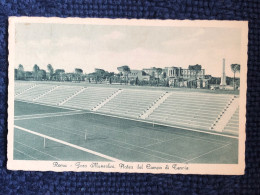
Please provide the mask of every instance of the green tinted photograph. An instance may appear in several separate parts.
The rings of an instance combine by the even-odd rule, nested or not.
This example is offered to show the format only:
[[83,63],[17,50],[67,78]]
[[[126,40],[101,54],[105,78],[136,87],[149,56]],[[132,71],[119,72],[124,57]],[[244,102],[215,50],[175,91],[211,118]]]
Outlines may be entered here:
[[243,30],[235,26],[175,25],[141,25],[125,24],[119,21],[118,25],[97,23],[43,23],[35,21],[31,23],[25,22],[15,23],[15,51],[11,67],[13,71],[13,130],[12,156],[13,160],[43,161],[129,162],[199,164],[239,164],[239,148],[241,137],[245,132],[245,122],[241,126],[240,116],[245,117],[245,105],[241,105],[241,90],[244,90],[242,80],[246,73],[243,69],[246,65],[241,53],[243,49]]

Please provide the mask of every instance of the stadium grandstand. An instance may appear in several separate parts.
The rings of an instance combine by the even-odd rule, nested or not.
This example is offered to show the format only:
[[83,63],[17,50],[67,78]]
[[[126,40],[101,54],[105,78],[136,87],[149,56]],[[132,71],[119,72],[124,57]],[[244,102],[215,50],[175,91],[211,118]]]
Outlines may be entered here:
[[190,90],[185,90],[166,88],[141,88],[122,85],[89,85],[78,83],[54,82],[30,82],[16,81],[14,88],[15,93],[14,112],[14,160],[51,160],[114,161],[137,162],[161,162],[184,163],[220,163],[230,164],[238,162],[239,108],[239,96],[232,94],[218,94],[214,91]]
[[75,96],[71,98],[65,103],[64,102],[63,106],[89,110],[93,109],[94,107],[98,105],[103,101],[109,97],[119,89],[101,88],[87,87],[89,88],[83,88],[83,90]]
[[[128,89],[97,87],[71,86],[66,85],[50,84],[23,83],[15,82],[15,99],[25,101],[42,104],[59,106],[62,108],[74,108],[82,110],[92,111],[98,113],[126,117],[132,119],[144,120],[144,121],[180,127],[189,128],[196,130],[214,131],[226,134],[238,135],[238,116],[239,110],[238,105],[238,101],[233,101],[238,99],[237,95],[207,93],[157,90]],[[220,129],[218,123],[223,117],[225,112],[233,108],[232,117],[224,122],[225,125],[222,124]]]

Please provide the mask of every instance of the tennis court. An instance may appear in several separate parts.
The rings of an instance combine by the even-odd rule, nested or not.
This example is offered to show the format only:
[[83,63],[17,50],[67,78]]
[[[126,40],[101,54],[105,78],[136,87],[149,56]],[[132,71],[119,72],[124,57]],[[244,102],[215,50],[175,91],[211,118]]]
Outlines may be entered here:
[[222,163],[233,164],[238,162],[238,139],[218,135],[214,135],[175,128],[150,124],[142,122],[106,116],[78,110],[72,110],[16,101],[15,106],[14,151],[14,160],[41,160],[86,161],[112,161],[117,160],[129,162],[161,162],[184,163],[212,163],[217,164]]

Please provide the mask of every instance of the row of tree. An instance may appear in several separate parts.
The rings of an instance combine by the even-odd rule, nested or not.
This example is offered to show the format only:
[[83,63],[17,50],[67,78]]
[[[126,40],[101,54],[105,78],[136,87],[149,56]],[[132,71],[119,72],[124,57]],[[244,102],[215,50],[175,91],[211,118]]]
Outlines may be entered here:
[[231,69],[234,75],[233,78],[233,87],[235,91],[236,87],[240,87],[240,82],[236,82],[236,77],[235,76],[238,71],[239,74],[240,70],[240,64],[231,64]]
[[38,65],[34,65],[33,70],[34,71],[24,71],[24,69],[23,65],[19,64],[18,69],[15,69],[15,79],[20,80],[27,80],[27,78],[34,78],[34,80],[39,80],[41,78],[46,78],[46,72],[45,70],[41,70]]
[[[154,68],[153,74],[152,75],[150,75],[152,79],[150,81],[146,81],[140,82],[137,77],[135,81],[130,81],[130,84],[134,84],[137,85],[141,83],[143,83],[140,85],[156,85],[169,86],[167,79],[166,73],[165,72],[164,73],[162,68]],[[240,79],[236,79],[236,73],[239,73],[240,71],[240,64],[231,64],[230,66],[233,73],[233,79],[232,79],[229,77],[226,78],[227,85],[229,85],[233,84],[234,91],[237,87],[241,86],[240,85]],[[131,71],[129,67],[130,66],[125,65],[117,68],[117,70],[122,73],[123,73],[125,81],[126,84],[128,81],[128,76]],[[195,65],[189,65],[188,69],[190,70],[194,70],[195,72],[195,80],[194,82],[196,86],[198,77],[197,76],[198,74],[201,70],[202,66],[197,64]],[[209,81],[208,79],[208,84],[217,84],[219,85],[221,81],[221,78],[219,77],[210,77]],[[160,76],[163,72],[164,74],[161,78],[163,79],[161,83],[160,80]],[[157,81],[156,81],[152,78],[157,78]],[[154,73],[156,73],[156,77],[154,74]]]
[[[123,65],[125,66],[121,66],[116,69],[119,71],[120,76],[123,76],[124,80],[125,78],[125,83],[127,83],[129,79],[128,78],[130,72],[131,74],[131,71],[128,65]],[[154,78],[158,79],[158,83],[160,79],[160,75],[163,73],[163,69],[162,68],[158,68],[154,67],[153,70],[153,72],[148,76],[151,76],[152,80]],[[166,72],[163,76],[162,74],[162,78],[166,78]],[[143,70],[142,73],[143,75],[147,75]]]
[[65,73],[65,70],[63,69],[58,69],[54,70],[53,66],[50,64],[47,65],[47,73],[45,69],[40,69],[40,68],[36,63],[33,67],[33,70],[31,71],[25,71],[23,65],[19,64],[18,68],[16,69],[15,70],[15,79],[18,80],[33,80],[40,81],[44,80],[55,81],[63,81],[67,80],[70,81],[75,80],[79,80],[77,81],[83,80],[83,70],[79,68],[75,68],[75,71],[72,73]]
[[[141,80],[138,77],[134,80],[129,81],[129,73],[131,73],[130,67],[126,65],[118,67],[119,74],[115,74],[114,72],[109,72],[102,69],[95,69],[94,73],[87,74],[83,74],[83,70],[79,68],[75,68],[74,73],[65,73],[65,69],[58,69],[54,70],[53,66],[50,64],[47,65],[47,72],[39,67],[36,63],[34,66],[32,71],[25,71],[23,65],[20,64],[16,70],[15,68],[15,80],[35,80],[39,81],[43,80],[56,81],[82,81],[86,80],[90,82],[101,83],[101,82],[118,83],[123,83],[127,84],[129,83],[133,85],[152,85],[168,86],[169,84],[166,73],[164,72],[162,68],[152,68],[152,72],[151,72],[149,81],[145,81]],[[240,84],[235,77],[236,73],[240,71],[240,64],[231,64],[231,69],[234,74],[233,81],[232,83],[231,78],[227,77],[227,85],[233,84],[234,89]],[[207,81],[211,84],[219,84],[221,79],[216,77],[212,77]],[[189,69],[198,72],[201,70],[201,65],[196,64],[198,65],[190,66],[189,65]],[[143,70],[141,75],[148,75]],[[194,77],[197,79],[197,76]],[[195,81],[196,86],[196,80]]]

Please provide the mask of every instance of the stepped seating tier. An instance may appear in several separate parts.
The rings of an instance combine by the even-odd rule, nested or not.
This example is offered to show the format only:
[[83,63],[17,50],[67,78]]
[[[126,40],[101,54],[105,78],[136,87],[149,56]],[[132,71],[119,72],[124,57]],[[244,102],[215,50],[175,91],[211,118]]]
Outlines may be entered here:
[[133,90],[125,89],[123,91],[97,111],[101,112],[118,115],[121,116],[126,116],[130,117],[137,118],[155,102],[164,93],[160,91],[136,90]]
[[[94,109],[98,107],[97,112],[104,113],[116,116],[123,116],[138,119],[145,114],[148,114],[142,119],[150,121],[181,127],[203,130],[210,130],[212,125],[216,121],[229,105],[234,97],[232,95],[183,92],[176,91],[168,93],[164,91],[157,91],[137,89],[126,89],[98,87],[89,87],[77,86],[46,84],[22,83],[15,83],[15,92],[17,100],[33,101],[53,105],[58,105],[63,107],[90,110],[96,111]],[[235,135],[238,135],[239,123],[239,107],[223,130],[224,133]],[[152,112],[148,111],[153,108]]]
[[43,96],[36,100],[38,102],[47,104],[56,105],[57,105],[71,96],[81,89],[83,88],[79,86],[70,86],[62,85],[60,86],[59,86],[45,96]]
[[225,127],[223,131],[223,132],[228,133],[234,135],[238,135],[239,129],[239,107],[238,107],[234,114],[229,121]]
[[37,87],[35,87],[27,91],[26,91],[17,97],[16,99],[21,100],[33,101],[36,97],[37,98],[42,95],[46,93],[55,87],[57,86],[54,85],[42,84],[38,84],[40,85],[37,85]]
[[36,84],[30,83],[19,83],[15,82],[15,87],[14,92],[15,90],[15,95],[18,95],[26,90],[27,90],[34,86]]
[[70,100],[63,104],[63,106],[81,109],[85,109],[90,110],[99,104],[118,90],[119,89],[111,88],[103,88],[99,87],[95,88],[94,87],[91,87],[87,88],[76,96],[70,99]]
[[229,95],[225,95],[201,94],[192,94],[192,96],[188,94],[175,92],[165,100],[159,107],[155,109],[153,113],[151,113],[147,119],[157,122],[161,122],[173,125],[200,129],[209,130],[210,126],[216,119],[220,113],[221,113],[232,98],[233,97]]

